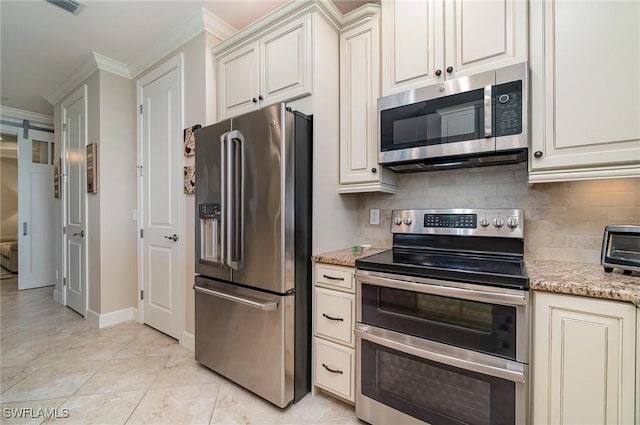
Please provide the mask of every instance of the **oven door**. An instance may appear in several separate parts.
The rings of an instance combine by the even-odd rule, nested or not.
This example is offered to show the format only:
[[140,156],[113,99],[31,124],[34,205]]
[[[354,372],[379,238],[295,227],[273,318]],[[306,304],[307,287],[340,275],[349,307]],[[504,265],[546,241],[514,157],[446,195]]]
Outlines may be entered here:
[[528,337],[528,292],[524,291],[414,277],[400,277],[383,273],[358,270],[356,274],[357,293],[356,316],[357,322],[475,351],[527,363]]
[[527,365],[425,340],[370,326],[357,324],[356,331],[356,351],[358,355],[356,366],[356,416],[373,424],[400,423],[404,424],[473,425],[510,425],[527,423]]

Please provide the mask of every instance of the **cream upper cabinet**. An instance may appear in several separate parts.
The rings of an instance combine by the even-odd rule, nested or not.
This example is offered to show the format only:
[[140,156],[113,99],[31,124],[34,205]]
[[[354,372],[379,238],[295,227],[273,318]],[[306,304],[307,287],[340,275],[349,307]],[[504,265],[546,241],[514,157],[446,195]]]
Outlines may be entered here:
[[340,34],[340,185],[338,189],[340,193],[348,193],[377,191],[392,193],[396,192],[395,176],[391,170],[378,166],[378,135],[377,100],[380,94],[379,14],[377,13],[352,26]]
[[430,0],[424,1],[402,0],[382,0],[382,95],[385,96],[453,78],[493,69],[527,60],[527,2],[519,0]]
[[628,303],[549,293],[534,292],[533,361],[533,393],[531,399],[534,424],[633,424],[636,406],[635,371],[637,327],[636,306]]
[[225,52],[216,57],[218,100],[218,119],[220,120],[239,115],[265,106],[311,94],[312,90],[311,46],[310,29],[312,16],[308,14],[292,21],[279,25],[256,40]]
[[540,182],[633,176],[640,176],[640,2],[634,1],[593,2],[589,1],[535,1],[530,4],[532,130],[529,182]]

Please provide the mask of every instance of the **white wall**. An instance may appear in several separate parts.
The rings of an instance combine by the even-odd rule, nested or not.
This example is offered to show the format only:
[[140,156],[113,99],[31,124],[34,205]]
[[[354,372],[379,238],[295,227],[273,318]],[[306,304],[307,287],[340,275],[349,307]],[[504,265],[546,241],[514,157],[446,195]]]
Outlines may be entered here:
[[132,210],[136,208],[136,153],[135,130],[135,93],[128,79],[103,71],[99,71],[100,75],[100,137],[97,141],[99,162],[98,195],[89,195],[89,199],[96,196],[100,199],[100,277],[100,309],[95,311],[102,314],[136,306],[137,269],[136,262],[136,224],[132,218]]

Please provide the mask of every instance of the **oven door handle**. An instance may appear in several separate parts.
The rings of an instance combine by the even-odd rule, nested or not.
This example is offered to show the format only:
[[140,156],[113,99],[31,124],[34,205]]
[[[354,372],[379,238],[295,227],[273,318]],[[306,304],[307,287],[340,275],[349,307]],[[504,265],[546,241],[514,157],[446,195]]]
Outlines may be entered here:
[[496,292],[488,292],[449,286],[445,286],[435,279],[421,278],[420,283],[416,283],[405,281],[355,273],[357,284],[369,284],[391,288],[442,296],[445,297],[456,298],[487,303],[494,303],[512,306],[523,306],[527,304],[526,296]]
[[[356,324],[355,335],[360,338],[388,348],[424,359],[440,363],[461,369],[475,372],[503,379],[517,383],[524,383],[526,378],[524,369],[524,365],[504,359],[505,364],[510,365],[521,370],[510,370],[505,368],[478,362],[468,358],[464,358],[438,351],[436,343],[426,340],[420,340],[420,345],[429,346],[421,348],[384,337],[377,334],[388,333],[392,332],[377,329],[368,325]],[[414,339],[414,337],[403,335],[404,339]],[[454,352],[457,348],[446,346]],[[483,357],[480,353],[472,357]]]

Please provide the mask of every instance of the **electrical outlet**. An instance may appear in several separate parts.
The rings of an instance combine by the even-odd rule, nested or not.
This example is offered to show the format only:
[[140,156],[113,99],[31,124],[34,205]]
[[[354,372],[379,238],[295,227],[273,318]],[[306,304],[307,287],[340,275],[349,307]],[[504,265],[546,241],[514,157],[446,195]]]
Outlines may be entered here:
[[370,225],[379,225],[380,223],[380,209],[376,208],[372,208],[371,210],[370,208],[370,219],[369,221]]

